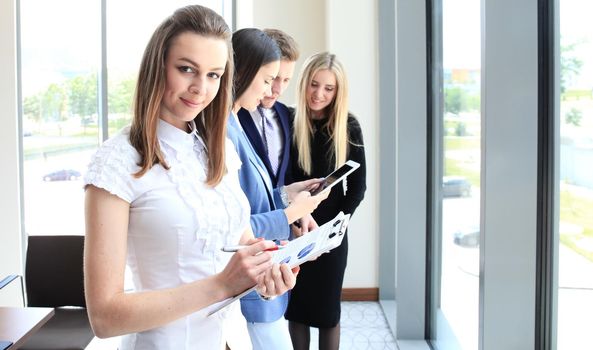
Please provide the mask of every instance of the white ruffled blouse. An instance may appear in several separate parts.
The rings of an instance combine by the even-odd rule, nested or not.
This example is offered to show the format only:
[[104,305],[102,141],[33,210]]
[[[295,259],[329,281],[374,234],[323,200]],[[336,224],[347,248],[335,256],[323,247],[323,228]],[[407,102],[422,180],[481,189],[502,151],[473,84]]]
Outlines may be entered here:
[[[127,262],[133,276],[135,290],[142,291],[169,288],[204,278],[222,271],[232,255],[221,251],[223,245],[237,244],[249,224],[249,204],[239,184],[238,173],[241,162],[230,140],[226,140],[226,163],[228,171],[219,185],[213,188],[206,186],[207,157],[204,144],[192,125],[194,132],[189,134],[160,119],[157,132],[160,147],[170,169],[155,165],[139,179],[133,176],[139,169],[139,155],[129,140],[129,128],[105,142],[94,155],[84,178],[85,186],[91,184],[107,191],[130,203],[127,248]],[[209,317],[205,316],[210,307],[156,329],[125,336],[121,349],[221,349],[227,341],[232,349],[242,349],[250,347],[243,317],[236,303]],[[244,336],[240,341],[238,335]]]

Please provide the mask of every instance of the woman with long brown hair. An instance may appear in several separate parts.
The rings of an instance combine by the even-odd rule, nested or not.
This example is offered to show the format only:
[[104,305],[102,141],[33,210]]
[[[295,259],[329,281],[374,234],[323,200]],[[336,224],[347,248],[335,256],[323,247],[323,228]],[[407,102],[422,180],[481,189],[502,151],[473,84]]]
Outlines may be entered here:
[[[86,189],[85,288],[88,311],[93,329],[98,337],[124,335],[120,349],[198,349],[250,349],[244,318],[237,303],[211,316],[206,316],[212,305],[238,294],[257,284],[259,293],[265,296],[280,295],[294,285],[295,275],[285,266],[271,265],[271,255],[265,250],[276,246],[273,242],[254,239],[249,224],[249,205],[240,187],[237,173],[241,162],[226,136],[226,125],[231,103],[233,65],[230,30],[220,15],[204,7],[195,5],[179,9],[157,28],[146,47],[137,82],[132,125],[103,144],[93,157],[84,181]],[[126,262],[133,276],[134,291],[124,293],[124,274]],[[241,243],[249,246],[234,254],[223,252],[222,246]]]

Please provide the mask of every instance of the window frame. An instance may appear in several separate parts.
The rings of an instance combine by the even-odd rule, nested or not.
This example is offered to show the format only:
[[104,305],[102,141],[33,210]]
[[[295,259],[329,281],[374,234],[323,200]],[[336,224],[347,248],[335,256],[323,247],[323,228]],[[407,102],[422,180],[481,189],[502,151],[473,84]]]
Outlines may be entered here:
[[[540,115],[538,88],[538,11],[541,1],[482,0],[482,121],[481,218],[480,265],[480,303],[479,348],[488,350],[502,348],[534,348],[536,333],[536,278],[538,270],[536,247],[538,237],[539,183],[535,180],[540,172],[538,164]],[[395,1],[395,84],[390,96],[382,93],[380,103],[383,109],[390,105],[387,99],[395,97],[395,135],[391,149],[395,151],[395,242],[391,256],[381,255],[380,264],[391,263],[395,270],[395,333],[398,339],[426,340],[431,320],[427,320],[428,282],[422,277],[432,262],[434,249],[425,233],[434,230],[435,218],[428,218],[435,212],[427,201],[427,190],[434,189],[434,174],[429,168],[426,157],[430,150],[435,151],[436,143],[427,141],[430,96],[427,92],[431,69],[427,67],[428,50],[417,45],[426,45],[426,19],[429,6],[422,2]],[[394,155],[381,152],[381,163],[390,161]],[[379,12],[390,9],[380,1]],[[389,28],[391,22],[383,20],[382,28]],[[387,58],[392,52],[381,52],[380,57]],[[381,235],[394,234],[383,229]],[[421,161],[413,161],[412,157],[420,157]],[[387,275],[383,281],[391,281]]]

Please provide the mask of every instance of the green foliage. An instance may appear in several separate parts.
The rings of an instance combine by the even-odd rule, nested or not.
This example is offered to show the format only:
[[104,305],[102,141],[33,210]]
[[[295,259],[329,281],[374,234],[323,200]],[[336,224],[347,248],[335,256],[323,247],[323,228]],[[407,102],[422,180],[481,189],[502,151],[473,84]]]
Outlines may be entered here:
[[467,129],[468,129],[468,122],[459,120],[449,120],[445,122],[444,135],[445,137],[450,136],[454,136],[461,137],[470,136],[470,135]]
[[444,108],[446,113],[457,115],[461,112],[475,111],[479,111],[480,107],[480,96],[475,94],[471,94],[461,87],[457,86],[453,87],[449,87],[445,88],[444,93],[445,104]]
[[469,95],[469,93],[466,97],[465,103],[469,111],[479,111],[481,107],[480,96],[475,94],[473,95]]
[[136,79],[132,77],[128,77],[120,81],[113,82],[109,87],[109,99],[108,97],[109,104],[108,108],[110,113],[123,114],[132,114],[132,101],[135,87]]
[[65,85],[69,95],[68,105],[70,113],[82,117],[91,115],[97,113],[97,79],[96,74],[91,74],[84,76],[77,76],[67,81]]
[[458,136],[466,136],[467,134],[466,125],[465,123],[460,121],[460,122],[457,123],[455,130],[455,135]]
[[480,175],[479,171],[476,171],[465,165],[462,161],[454,159],[449,158],[445,158],[445,163],[444,176],[462,176],[466,178],[471,182],[473,186],[479,187],[480,181]]
[[[475,169],[475,162],[471,162],[445,157],[444,162],[444,176],[456,175],[457,176],[463,176],[471,182],[473,186],[479,187],[480,181],[480,172]],[[444,143],[445,152],[450,151],[463,151],[480,150],[480,137],[469,137],[445,137]]]
[[[82,134],[87,134],[87,127],[95,123],[98,107],[97,75],[93,72],[86,75],[79,75],[69,79],[61,84],[51,84],[43,91],[34,95],[26,96],[23,101],[23,107],[24,117],[40,126],[44,122],[61,122],[73,117],[80,117],[80,124],[83,128]],[[135,78],[128,77],[120,81],[110,81],[108,105],[110,114],[118,114],[125,115],[125,119],[128,123],[131,112],[131,107],[135,84]]]
[[593,217],[591,214],[593,211],[593,198],[588,197],[580,194],[576,191],[562,190],[560,197],[560,217],[561,221],[569,222],[583,227],[585,231],[589,230],[589,231],[593,230]]
[[66,95],[62,87],[56,84],[50,84],[46,90],[42,93],[41,100],[41,118],[46,121],[63,121],[66,117],[65,113],[66,107]]
[[[61,143],[58,141],[38,147],[29,147],[25,149],[23,156],[25,160],[29,160],[46,156],[54,156],[60,154],[65,154],[77,152],[86,149],[95,149],[97,146],[97,138],[95,137],[91,139],[81,139],[74,137],[68,137],[67,141],[73,141]],[[66,140],[65,136],[60,138],[55,140]]]
[[457,87],[445,89],[445,112],[450,113],[457,115],[461,112],[463,105],[463,92],[461,88]]
[[120,131],[122,128],[126,126],[131,124],[131,117],[129,114],[127,117],[119,118],[109,119],[109,130],[108,128],[109,135],[113,135]]
[[574,77],[579,75],[583,64],[582,60],[578,58],[577,53],[576,55],[575,50],[581,43],[579,42],[561,45],[560,64],[560,92],[563,93],[566,91],[568,82]]
[[37,123],[41,122],[40,104],[41,106],[40,95],[29,96],[24,98],[23,105],[23,113],[25,117]]
[[593,218],[590,214],[593,210],[593,199],[586,195],[581,194],[577,191],[569,190],[562,190],[560,194],[560,221],[572,224],[583,228],[582,233],[574,234],[564,234],[560,231],[560,241],[564,244],[571,248],[591,261],[593,261],[593,251],[580,244],[580,240],[593,239]]
[[565,90],[561,95],[562,100],[567,100],[571,99],[573,100],[588,99],[592,99],[593,97],[593,90],[589,89],[572,89],[568,90]]
[[479,137],[445,137],[445,148],[447,151],[456,150],[468,150],[472,149],[479,150],[481,145],[480,146],[480,141],[481,141]]
[[579,244],[579,239],[577,236],[569,235],[563,235],[561,234],[559,238],[561,243],[565,245],[577,253],[581,255],[590,261],[593,262],[593,252],[587,250],[582,248]]
[[580,126],[580,125],[582,118],[582,112],[578,109],[574,107],[573,106],[565,115],[565,120],[566,124],[571,124],[575,126]]

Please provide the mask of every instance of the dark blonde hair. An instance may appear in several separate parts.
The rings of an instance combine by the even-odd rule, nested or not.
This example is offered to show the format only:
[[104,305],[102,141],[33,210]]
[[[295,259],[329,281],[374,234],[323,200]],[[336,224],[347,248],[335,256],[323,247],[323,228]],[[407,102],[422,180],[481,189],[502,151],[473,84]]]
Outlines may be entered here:
[[219,90],[212,102],[195,118],[197,128],[206,145],[208,155],[207,184],[213,187],[219,183],[226,172],[225,159],[225,148],[226,124],[231,104],[232,93],[233,63],[231,37],[232,33],[222,17],[212,10],[198,5],[192,5],[178,9],[169,17],[163,21],[153,34],[147,45],[143,55],[138,76],[134,100],[134,114],[130,134],[130,141],[142,158],[138,164],[141,168],[134,176],[140,177],[156,164],[160,164],[167,169],[169,168],[160,149],[156,131],[160,115],[160,109],[166,85],[166,75],[165,62],[171,43],[182,33],[191,32],[205,37],[223,40],[227,44],[228,54],[225,72],[221,78]]
[[345,69],[335,55],[328,52],[323,52],[310,56],[304,63],[299,80],[297,94],[297,104],[295,113],[293,142],[298,152],[298,164],[305,173],[310,175],[312,170],[311,151],[311,141],[313,133],[313,127],[310,118],[311,113],[307,101],[307,89],[316,73],[322,70],[328,70],[334,74],[336,81],[336,93],[333,100],[325,109],[325,114],[328,118],[327,127],[332,143],[327,156],[333,156],[334,170],[345,163],[349,148],[349,137],[347,128],[348,120],[348,82]]
[[281,30],[275,29],[264,29],[263,32],[274,40],[277,44],[280,50],[281,54],[281,59],[293,62],[297,61],[300,55],[298,45],[294,39],[289,35]]

